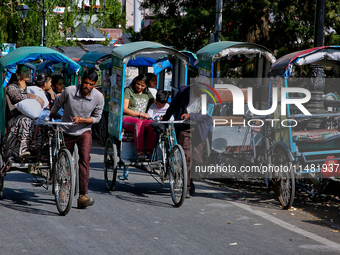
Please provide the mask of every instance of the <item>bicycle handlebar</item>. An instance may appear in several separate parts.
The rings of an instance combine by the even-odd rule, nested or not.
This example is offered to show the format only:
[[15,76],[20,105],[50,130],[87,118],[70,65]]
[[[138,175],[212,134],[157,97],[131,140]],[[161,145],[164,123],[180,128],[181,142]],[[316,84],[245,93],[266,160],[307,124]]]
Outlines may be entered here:
[[187,120],[179,120],[175,121],[159,121],[155,123],[158,123],[168,124],[175,123],[183,123]]
[[185,116],[184,120],[170,121],[160,121],[154,120],[155,123],[159,123],[168,124],[175,123],[173,124],[178,123],[184,123],[187,119]]
[[51,121],[39,120],[40,123],[38,124],[47,125],[69,125],[67,126],[71,125],[75,125],[75,123],[73,122],[57,122]]

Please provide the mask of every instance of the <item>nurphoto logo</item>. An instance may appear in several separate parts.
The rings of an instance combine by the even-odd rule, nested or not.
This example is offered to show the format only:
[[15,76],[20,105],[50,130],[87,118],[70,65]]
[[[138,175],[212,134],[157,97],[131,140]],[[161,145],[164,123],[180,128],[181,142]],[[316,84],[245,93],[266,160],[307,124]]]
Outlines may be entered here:
[[[231,91],[232,101],[232,112],[233,116],[239,115],[243,116],[246,114],[245,105],[247,105],[249,111],[255,115],[252,120],[234,123],[230,120],[214,118],[213,122],[213,126],[217,125],[226,125],[230,126],[235,125],[247,125],[253,127],[259,127],[263,126],[264,122],[262,119],[256,119],[256,116],[268,116],[276,111],[280,102],[280,116],[287,116],[287,106],[293,106],[306,116],[311,115],[310,111],[302,104],[309,102],[311,98],[311,92],[305,88],[297,87],[281,87],[280,101],[278,99],[278,87],[273,87],[271,91],[269,102],[271,103],[270,108],[268,104],[268,109],[264,109],[260,110],[255,108],[254,103],[254,92],[253,87],[246,88],[247,94],[247,100],[245,100],[244,90],[234,85],[228,84],[215,84],[214,89],[211,89],[216,96],[221,102],[220,97],[217,91],[223,89]],[[216,102],[212,93],[201,94],[201,115],[207,115],[207,98],[208,94],[212,98],[216,106]],[[297,125],[297,121],[291,118],[281,120],[281,124],[283,127],[293,127]],[[280,121],[279,119],[266,119],[273,127],[275,121]],[[288,98],[288,94],[293,94],[299,94],[300,97]]]

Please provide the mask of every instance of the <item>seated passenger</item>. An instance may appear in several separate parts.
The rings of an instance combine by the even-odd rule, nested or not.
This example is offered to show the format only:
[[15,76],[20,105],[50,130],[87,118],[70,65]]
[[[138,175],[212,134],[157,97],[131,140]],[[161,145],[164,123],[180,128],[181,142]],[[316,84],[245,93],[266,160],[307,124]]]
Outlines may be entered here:
[[[156,116],[162,117],[166,112],[169,107],[169,104],[166,102],[168,102],[169,94],[168,92],[163,90],[159,90],[156,95],[156,101],[150,107],[148,111],[148,113],[153,120]],[[173,115],[170,119],[172,122],[174,119]]]
[[146,125],[153,121],[147,119],[151,117],[146,112],[149,106],[154,102],[154,98],[148,89],[145,82],[147,78],[146,74],[141,74],[132,81],[130,86],[126,87],[124,92],[123,113],[123,129],[134,132],[135,143],[135,147],[137,151],[138,157],[141,160],[146,158],[143,148],[144,133],[146,133],[146,141],[148,141],[145,146],[146,153],[151,154],[155,144],[155,134],[152,129],[151,125]]
[[151,73],[147,73],[147,77],[146,81],[145,81],[148,88],[151,93],[152,94],[154,98],[156,98],[157,88],[157,76],[155,74]]
[[[58,99],[61,94],[64,90],[64,80],[62,76],[60,75],[53,75],[52,78],[52,88],[54,92],[55,98],[56,99]],[[54,119],[61,119],[63,115],[64,109],[61,107],[57,113],[55,114]]]
[[42,74],[38,74],[36,78],[34,80],[34,85],[35,85],[40,88],[44,91],[47,99],[49,103],[47,107],[49,109],[51,109],[53,106],[56,99],[55,96],[54,92],[51,87],[52,79],[50,75],[46,73],[40,73]]
[[30,151],[29,151],[33,133],[34,122],[33,119],[23,114],[14,108],[14,103],[15,104],[26,99],[34,99],[38,101],[43,108],[44,103],[43,99],[40,97],[27,92],[27,86],[26,82],[30,80],[31,73],[30,69],[23,65],[18,65],[16,73],[12,75],[6,90],[7,97],[8,101],[7,102],[9,113],[9,119],[6,120],[7,126],[7,133],[4,138],[3,149],[3,155],[5,159],[12,157],[26,158],[26,157],[30,156]]
[[64,80],[62,76],[60,75],[53,75],[52,78],[52,88],[54,92],[56,98],[58,98],[60,96],[64,89]]

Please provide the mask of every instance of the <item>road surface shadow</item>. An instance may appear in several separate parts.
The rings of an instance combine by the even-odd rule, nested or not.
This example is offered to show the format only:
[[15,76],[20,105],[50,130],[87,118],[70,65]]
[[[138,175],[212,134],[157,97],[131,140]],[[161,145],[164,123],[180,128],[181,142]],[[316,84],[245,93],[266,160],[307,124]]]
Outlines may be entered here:
[[22,189],[13,189],[4,187],[4,194],[2,200],[0,200],[0,205],[10,209],[26,213],[48,216],[56,216],[60,215],[56,212],[53,212],[38,208],[44,205],[55,205],[54,197],[50,191],[49,191],[51,198],[49,199],[42,198],[37,194],[44,193],[41,195],[45,195],[45,189],[40,192],[33,192]]
[[[204,182],[210,183],[224,194],[226,198],[253,206],[262,207],[273,209],[283,210],[274,191],[268,191],[263,180],[235,180],[231,179],[225,180],[204,180]],[[288,211],[294,211],[294,214],[307,214],[311,216],[312,220],[306,222],[313,224],[327,225],[329,227],[340,230],[340,203],[326,199],[326,198],[318,196],[312,197],[305,192],[297,188],[295,193],[295,197],[293,205]],[[339,194],[331,188],[332,194],[328,194],[328,196],[338,199]],[[195,196],[206,196],[210,194],[202,194],[198,191]]]

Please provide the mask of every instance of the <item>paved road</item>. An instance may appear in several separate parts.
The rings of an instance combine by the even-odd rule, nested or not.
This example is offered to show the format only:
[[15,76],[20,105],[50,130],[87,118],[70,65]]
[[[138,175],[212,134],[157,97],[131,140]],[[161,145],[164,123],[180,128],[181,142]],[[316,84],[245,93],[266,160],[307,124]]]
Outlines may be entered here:
[[168,184],[164,188],[158,184],[146,173],[139,171],[130,171],[130,180],[117,184],[117,190],[108,193],[104,187],[102,158],[103,148],[96,145],[93,149],[90,178],[89,193],[95,200],[95,206],[82,210],[77,210],[75,201],[69,214],[64,217],[58,215],[51,191],[30,186],[32,179],[30,175],[17,172],[10,173],[6,176],[3,200],[0,203],[0,254],[167,254],[340,254],[339,234],[328,226],[318,224],[311,214],[280,210],[278,204],[270,199],[251,204],[248,199],[233,195],[239,191],[231,188],[223,188],[211,182],[197,182],[196,188],[197,192],[196,196],[186,200],[181,208],[173,207]]

